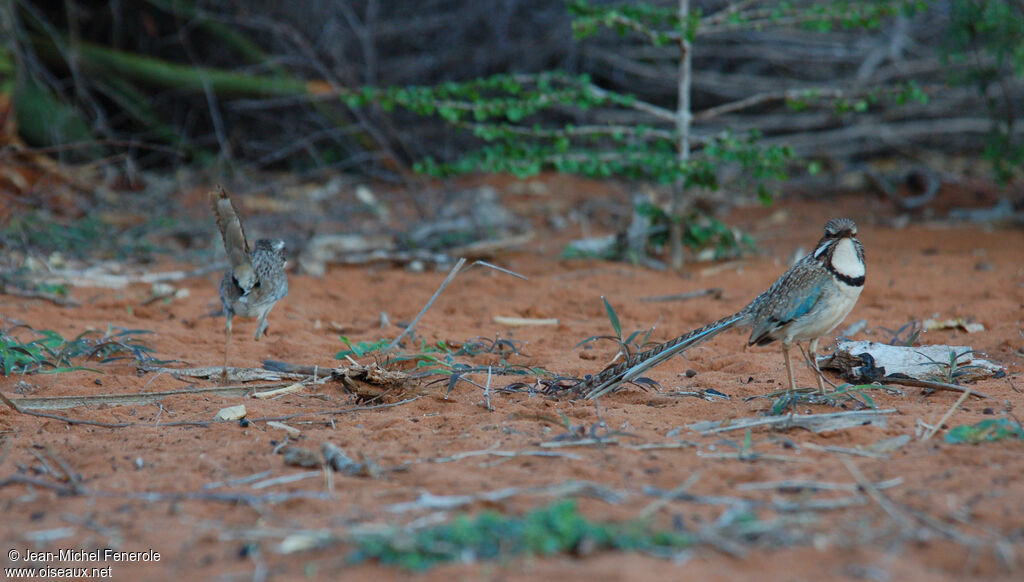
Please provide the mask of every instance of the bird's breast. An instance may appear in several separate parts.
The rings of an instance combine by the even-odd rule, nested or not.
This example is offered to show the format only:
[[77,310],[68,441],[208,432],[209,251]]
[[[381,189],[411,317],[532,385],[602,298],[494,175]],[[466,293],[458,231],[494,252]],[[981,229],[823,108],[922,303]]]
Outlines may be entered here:
[[813,314],[798,320],[790,327],[787,334],[791,340],[804,341],[820,337],[828,333],[841,323],[852,310],[856,303],[862,290],[862,286],[849,285],[833,278],[834,283],[830,285],[830,289],[824,296],[817,306]]

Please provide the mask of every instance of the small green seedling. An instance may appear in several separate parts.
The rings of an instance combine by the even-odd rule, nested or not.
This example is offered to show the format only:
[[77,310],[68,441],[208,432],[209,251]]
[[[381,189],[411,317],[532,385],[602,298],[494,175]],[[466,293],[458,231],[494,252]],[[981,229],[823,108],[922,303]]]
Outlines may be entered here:
[[983,442],[996,442],[1004,440],[1024,440],[1024,429],[1021,424],[1008,418],[999,418],[997,419],[986,419],[972,425],[964,425],[958,426],[948,431],[945,437],[946,442],[953,444],[979,444]]
[[[598,340],[610,340],[616,342],[623,357],[627,359],[631,357],[634,352],[634,348],[638,350],[643,348],[647,344],[654,329],[633,331],[627,338],[623,339],[622,334],[622,329],[620,320],[615,310],[605,296],[601,296],[606,312],[615,335],[601,335],[589,337],[583,340],[574,347],[578,348]],[[642,338],[637,342],[637,337],[643,334]]]

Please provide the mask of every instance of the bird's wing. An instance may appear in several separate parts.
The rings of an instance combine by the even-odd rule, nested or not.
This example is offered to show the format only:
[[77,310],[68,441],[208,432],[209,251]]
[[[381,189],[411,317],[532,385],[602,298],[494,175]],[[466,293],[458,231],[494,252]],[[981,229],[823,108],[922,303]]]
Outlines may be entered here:
[[757,299],[763,303],[756,306],[756,314],[749,341],[750,345],[764,345],[777,339],[775,332],[797,319],[811,312],[823,295],[824,281],[819,270],[802,261],[790,269],[761,297]]
[[233,277],[245,294],[257,284],[257,277],[252,265],[249,249],[244,230],[235,208],[228,194],[223,188],[219,187],[217,191],[210,194],[211,203],[218,227],[221,233]]

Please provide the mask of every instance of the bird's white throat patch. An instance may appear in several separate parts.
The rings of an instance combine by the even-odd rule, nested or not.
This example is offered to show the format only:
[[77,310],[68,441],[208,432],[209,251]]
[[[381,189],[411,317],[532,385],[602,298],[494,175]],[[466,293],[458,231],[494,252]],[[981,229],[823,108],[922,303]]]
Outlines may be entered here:
[[843,238],[837,242],[831,257],[831,263],[834,270],[841,275],[850,278],[858,278],[865,276],[865,267],[863,262],[859,257],[854,243],[851,239]]

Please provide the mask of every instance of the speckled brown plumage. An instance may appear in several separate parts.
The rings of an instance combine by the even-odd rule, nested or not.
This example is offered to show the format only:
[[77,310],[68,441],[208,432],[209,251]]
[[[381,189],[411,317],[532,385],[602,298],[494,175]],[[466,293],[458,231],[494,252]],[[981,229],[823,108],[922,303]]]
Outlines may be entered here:
[[276,239],[259,239],[250,250],[243,227],[230,197],[222,187],[210,194],[211,204],[229,261],[229,268],[222,279],[219,290],[226,319],[225,361],[222,377],[226,379],[233,316],[259,319],[254,338],[258,341],[266,330],[268,313],[288,292],[287,276],[285,270],[285,246],[283,241]]

